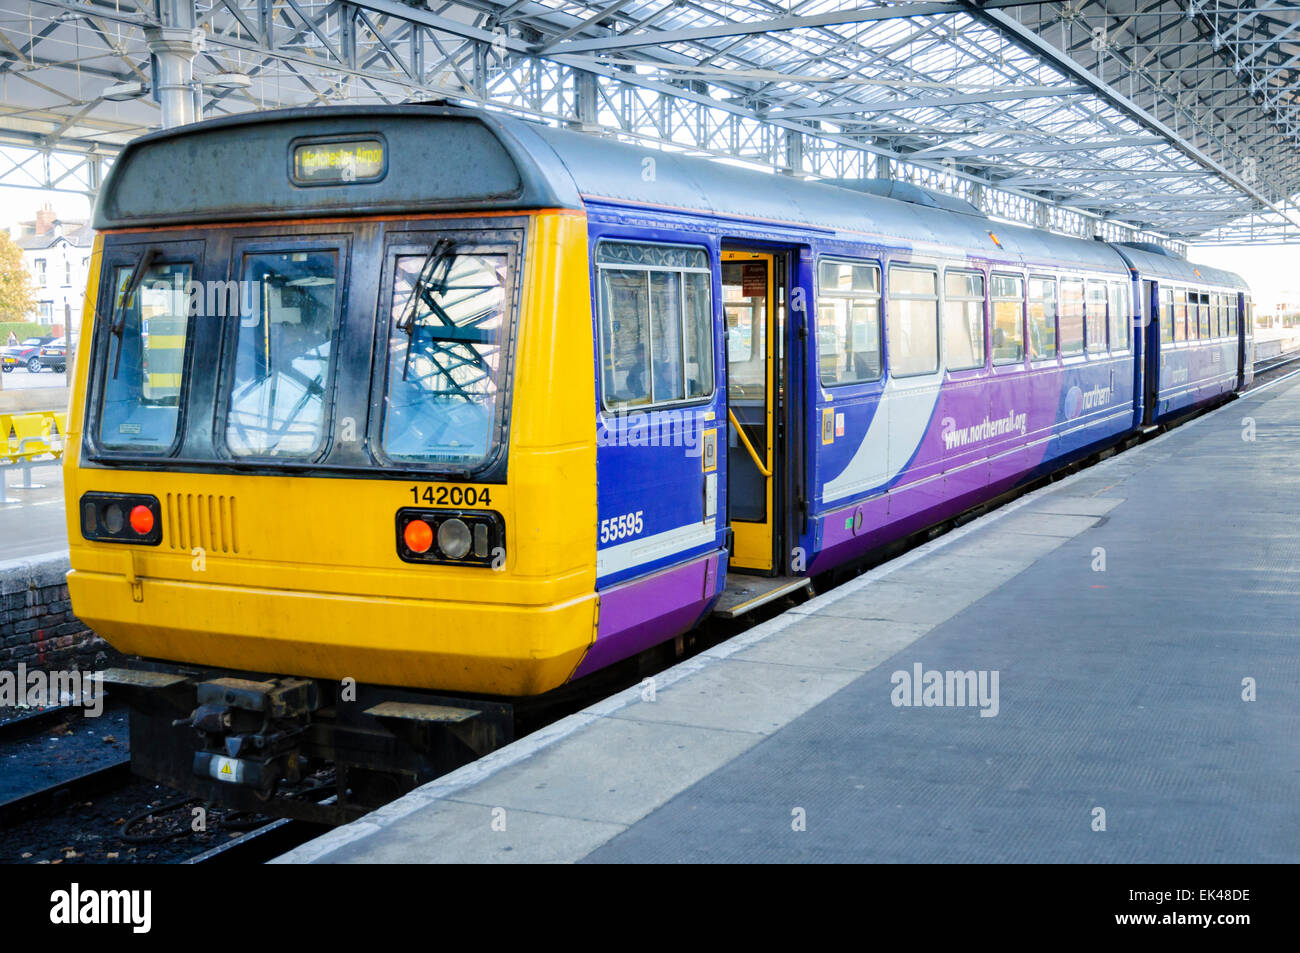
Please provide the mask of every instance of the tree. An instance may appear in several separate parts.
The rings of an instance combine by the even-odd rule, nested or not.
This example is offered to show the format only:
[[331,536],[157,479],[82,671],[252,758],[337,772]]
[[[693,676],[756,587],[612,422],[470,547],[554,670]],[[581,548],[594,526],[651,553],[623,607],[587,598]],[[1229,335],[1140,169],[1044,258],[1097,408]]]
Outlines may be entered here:
[[25,267],[21,250],[6,232],[0,230],[0,321],[25,321],[37,308],[30,276]]

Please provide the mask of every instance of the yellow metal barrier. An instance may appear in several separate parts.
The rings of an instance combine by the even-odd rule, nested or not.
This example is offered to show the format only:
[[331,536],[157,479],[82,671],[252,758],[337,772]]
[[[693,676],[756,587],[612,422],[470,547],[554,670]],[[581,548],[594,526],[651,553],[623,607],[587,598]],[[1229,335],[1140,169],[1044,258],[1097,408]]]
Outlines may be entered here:
[[41,412],[0,414],[0,433],[4,439],[0,444],[0,465],[10,465],[44,456],[54,459],[61,457],[67,428],[66,413],[49,411]]

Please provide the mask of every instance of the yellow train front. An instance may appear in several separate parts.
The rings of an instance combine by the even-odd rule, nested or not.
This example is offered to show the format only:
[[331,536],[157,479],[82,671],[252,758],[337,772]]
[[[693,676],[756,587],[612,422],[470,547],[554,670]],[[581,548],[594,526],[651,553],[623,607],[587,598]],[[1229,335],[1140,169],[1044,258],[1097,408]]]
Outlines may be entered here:
[[[595,637],[596,418],[586,221],[576,192],[559,189],[530,156],[526,130],[447,108],[407,107],[292,112],[213,122],[137,140],[122,153],[103,189],[73,400],[65,477],[72,566],[69,585],[76,613],[119,650],[147,661],[107,677],[134,706],[132,750],[137,771],[189,789],[265,796],[281,782],[305,781],[321,758],[350,766],[353,792],[426,778],[447,744],[452,763],[510,738],[509,710],[476,696],[533,696],[570,680]],[[457,696],[443,705],[423,688]]]

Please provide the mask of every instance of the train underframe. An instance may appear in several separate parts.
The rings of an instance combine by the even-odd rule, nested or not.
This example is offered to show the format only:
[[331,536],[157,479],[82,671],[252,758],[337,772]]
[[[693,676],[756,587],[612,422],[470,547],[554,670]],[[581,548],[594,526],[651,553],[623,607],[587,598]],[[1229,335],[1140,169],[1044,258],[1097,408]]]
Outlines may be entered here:
[[330,825],[345,823],[513,740],[516,724],[512,705],[502,701],[440,695],[350,682],[276,676],[153,662],[104,672],[105,687],[130,706],[130,743],[133,773],[213,803],[234,809]]

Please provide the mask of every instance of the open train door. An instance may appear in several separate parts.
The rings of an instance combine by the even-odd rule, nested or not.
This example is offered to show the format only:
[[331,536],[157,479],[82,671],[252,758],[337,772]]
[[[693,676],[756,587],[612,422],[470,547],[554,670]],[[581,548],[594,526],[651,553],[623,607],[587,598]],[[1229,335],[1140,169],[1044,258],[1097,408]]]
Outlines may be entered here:
[[783,324],[778,299],[777,255],[758,251],[723,250],[721,264],[724,322],[727,339],[728,423],[728,508],[734,543],[731,565],[741,571],[767,575],[777,571],[776,555],[780,525],[777,494],[779,396],[777,360],[778,325]]
[[807,576],[787,576],[787,499],[792,495],[790,482],[799,483],[799,476],[790,474],[789,446],[797,439],[789,422],[796,417],[787,402],[797,397],[787,382],[790,325],[788,315],[791,251],[724,248],[721,257],[721,278],[727,360],[727,519],[732,532],[732,549],[726,589],[714,611],[725,617],[735,617],[797,590],[812,591]]
[[1143,375],[1143,410],[1142,425],[1153,426],[1158,396],[1159,372],[1159,363],[1161,351],[1161,327],[1166,318],[1159,312],[1159,288],[1155,281],[1143,279],[1141,283],[1140,295],[1142,338],[1144,360]]
[[1249,340],[1253,330],[1253,319],[1252,308],[1248,295],[1237,293],[1237,364],[1238,372],[1236,389],[1240,390],[1253,381],[1253,358]]

